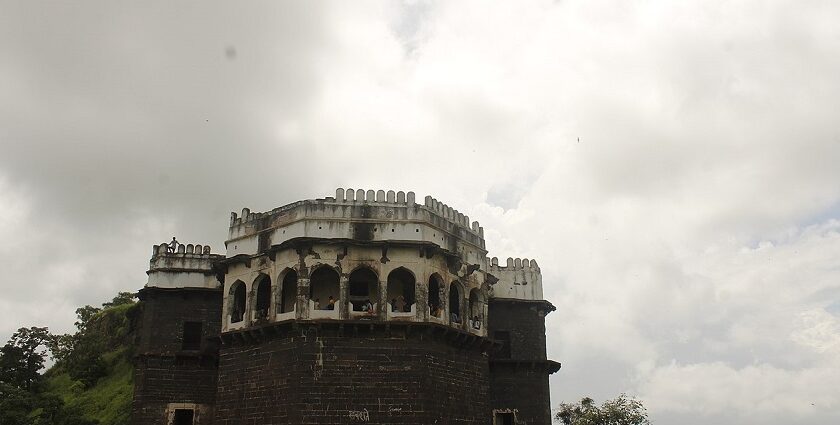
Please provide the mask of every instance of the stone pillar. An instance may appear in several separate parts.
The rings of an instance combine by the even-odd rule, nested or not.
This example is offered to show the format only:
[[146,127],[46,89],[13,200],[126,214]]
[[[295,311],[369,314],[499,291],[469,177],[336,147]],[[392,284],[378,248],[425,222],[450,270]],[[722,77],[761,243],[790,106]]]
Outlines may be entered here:
[[229,308],[230,302],[229,291],[232,284],[228,283],[222,285],[223,294],[222,295],[221,318],[221,330],[226,331],[230,322],[230,306]]
[[298,275],[297,289],[298,293],[297,292],[296,317],[298,319],[309,319],[310,316],[309,307],[310,279],[307,277],[301,277],[301,273],[305,271],[303,270]]
[[281,310],[280,301],[281,303],[282,280],[278,278],[276,271],[273,266],[270,272],[274,276],[269,276],[272,278],[271,295],[271,300],[269,308],[269,318],[272,322],[276,317],[276,316]]
[[429,290],[428,281],[430,273],[429,270],[428,265],[424,262],[422,269],[417,271],[415,287],[416,309],[419,314],[419,321],[428,321],[430,316],[428,300]]
[[341,273],[339,280],[339,317],[342,319],[349,319],[349,312],[347,304],[348,300],[349,280],[347,275]]
[[388,302],[389,302],[387,291],[387,275],[384,269],[380,269],[384,275],[379,277],[378,286],[378,299],[379,297],[378,306],[378,310],[377,315],[378,319],[383,320],[387,320],[389,308]]
[[[255,301],[254,286],[253,281],[249,283],[247,282],[245,283],[246,289],[245,293],[246,299],[245,311],[243,314],[243,321],[246,327],[252,325],[252,312],[254,307]],[[251,280],[249,275],[249,280]]]

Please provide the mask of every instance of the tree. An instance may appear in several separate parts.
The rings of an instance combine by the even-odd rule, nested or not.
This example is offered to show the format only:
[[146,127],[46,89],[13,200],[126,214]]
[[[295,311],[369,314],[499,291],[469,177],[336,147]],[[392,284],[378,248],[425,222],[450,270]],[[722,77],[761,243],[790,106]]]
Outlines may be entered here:
[[105,309],[122,305],[128,304],[132,304],[135,302],[136,294],[129,292],[119,292],[112,300],[111,302],[107,302],[102,304]]
[[[98,379],[107,374],[107,367],[101,356],[105,351],[106,342],[98,332],[97,319],[101,317],[102,309],[87,305],[76,310],[78,320],[74,323],[78,330],[75,334],[54,335],[50,340],[50,346],[53,356],[73,380],[79,381],[88,388],[94,385]],[[118,302],[122,295],[118,295],[113,302]]]
[[580,402],[575,404],[561,403],[559,409],[555,414],[554,419],[565,425],[650,425],[647,412],[641,401],[621,393],[616,399],[606,401],[599,407],[595,404],[594,400],[588,397],[583,398]]
[[75,323],[75,325],[79,330],[79,332],[84,332],[88,327],[92,320],[102,309],[94,307],[87,305],[76,309],[76,312],[78,319]]
[[33,386],[40,377],[39,371],[43,368],[46,357],[46,351],[43,347],[47,346],[51,337],[46,327],[32,327],[28,328],[21,328],[13,334],[7,344],[0,349],[0,381],[27,391],[33,391]]
[[32,422],[28,416],[34,406],[34,398],[31,393],[17,386],[0,381],[0,424],[11,424],[28,425]]

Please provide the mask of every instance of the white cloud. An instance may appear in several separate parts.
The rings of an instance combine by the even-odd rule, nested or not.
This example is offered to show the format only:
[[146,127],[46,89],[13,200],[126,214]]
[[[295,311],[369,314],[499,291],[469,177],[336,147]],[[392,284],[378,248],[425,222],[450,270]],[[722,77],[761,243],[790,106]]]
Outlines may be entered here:
[[640,385],[640,397],[646,400],[652,416],[665,411],[676,415],[680,423],[704,423],[704,417],[719,417],[737,423],[790,423],[789,418],[796,418],[799,423],[831,423],[839,418],[840,397],[834,389],[840,372],[837,368],[811,368],[799,370],[784,370],[765,363],[735,369],[721,362],[684,365],[673,363],[658,369]]

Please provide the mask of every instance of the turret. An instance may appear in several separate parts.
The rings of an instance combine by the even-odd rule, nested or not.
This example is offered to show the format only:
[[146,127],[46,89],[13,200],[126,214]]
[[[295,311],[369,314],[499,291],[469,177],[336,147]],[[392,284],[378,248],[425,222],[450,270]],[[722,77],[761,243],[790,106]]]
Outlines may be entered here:
[[225,256],[211,253],[210,246],[198,244],[171,244],[154,245],[151,257],[147,283],[138,293],[141,305],[138,327],[138,337],[135,360],[135,388],[132,409],[132,425],[189,423],[194,424],[211,424],[216,391],[218,346],[216,342],[220,331],[221,285],[217,264]]
[[213,266],[218,262],[223,259],[223,255],[211,254],[211,249],[209,245],[193,244],[179,244],[174,250],[166,243],[154,246],[149,268],[147,272],[148,278],[146,287],[165,288],[219,288],[221,284],[217,278],[217,273]]

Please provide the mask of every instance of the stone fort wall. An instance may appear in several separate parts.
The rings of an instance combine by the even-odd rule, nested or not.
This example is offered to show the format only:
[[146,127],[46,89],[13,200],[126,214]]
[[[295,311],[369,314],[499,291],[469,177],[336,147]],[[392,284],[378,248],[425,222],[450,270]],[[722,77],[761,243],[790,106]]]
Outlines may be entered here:
[[221,349],[215,425],[271,424],[341,424],[364,423],[389,424],[486,424],[490,422],[488,357],[477,338],[424,324],[418,328],[374,326],[368,323],[330,327],[310,326],[291,327],[258,341],[237,341]]
[[[217,364],[216,357],[218,345],[215,341],[220,331],[221,289],[178,289],[146,288],[140,291],[141,306],[137,343],[137,354],[135,358],[134,395],[132,406],[132,425],[171,425],[171,415],[176,404],[189,404],[196,412],[196,424],[212,424],[212,408],[216,397]],[[202,323],[199,346],[183,348],[184,322]]]

